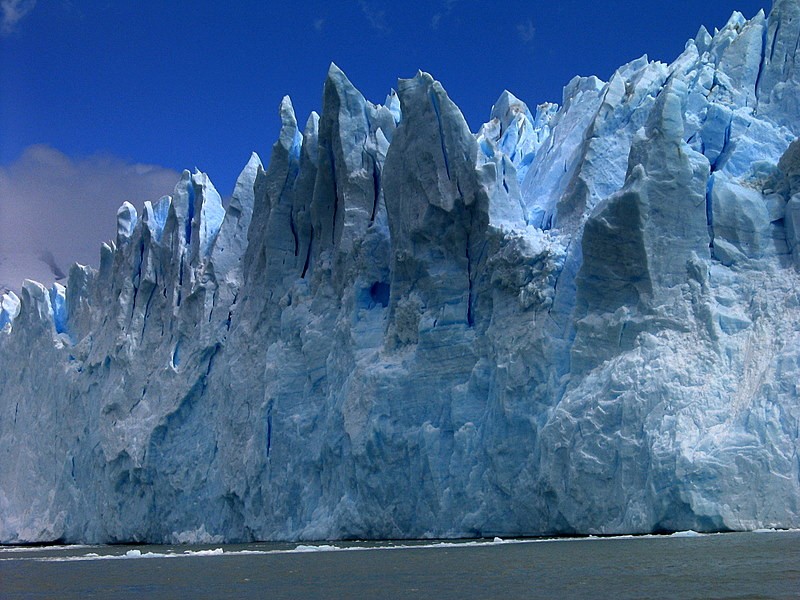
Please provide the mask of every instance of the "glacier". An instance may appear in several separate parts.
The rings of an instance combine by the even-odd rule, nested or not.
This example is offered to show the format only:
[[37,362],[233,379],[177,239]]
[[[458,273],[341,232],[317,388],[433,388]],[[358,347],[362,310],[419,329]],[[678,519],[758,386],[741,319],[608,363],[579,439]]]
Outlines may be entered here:
[[300,126],[288,96],[280,104],[281,131],[266,167],[254,153],[225,204],[205,173],[185,171],[171,194],[138,210],[127,202],[118,210],[116,238],[101,247],[99,269],[73,264],[65,286],[44,287],[30,280],[0,301],[0,542],[200,542],[720,531],[800,527],[800,67],[800,1],[776,0],[769,16],[734,14],[721,30],[701,30],[671,65],[641,58],[619,68],[610,78],[576,77],[565,88],[561,105],[543,104],[533,110],[509,92],[502,93],[483,128],[474,134],[442,86],[425,72],[400,81],[381,106],[368,102],[334,64],[324,84],[322,110]]

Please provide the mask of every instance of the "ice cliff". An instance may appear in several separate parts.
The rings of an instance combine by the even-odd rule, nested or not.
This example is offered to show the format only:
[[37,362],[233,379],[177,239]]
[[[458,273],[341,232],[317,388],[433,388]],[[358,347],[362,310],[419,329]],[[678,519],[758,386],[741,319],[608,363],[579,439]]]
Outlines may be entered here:
[[475,135],[441,85],[425,73],[401,81],[382,106],[368,103],[335,65],[326,79],[321,110],[300,127],[288,97],[280,104],[281,132],[266,168],[254,154],[226,206],[205,174],[185,172],[172,194],[139,210],[125,203],[117,214],[117,238],[102,247],[99,270],[73,265],[65,287],[25,282],[19,296],[6,294],[0,312],[0,542],[214,541],[642,532],[800,527],[800,146],[800,1],[777,0],[769,17],[735,15],[713,36],[703,28],[671,65],[640,58],[618,69],[608,81],[577,77],[565,88],[562,105],[543,104],[534,111],[505,91],[487,122]]

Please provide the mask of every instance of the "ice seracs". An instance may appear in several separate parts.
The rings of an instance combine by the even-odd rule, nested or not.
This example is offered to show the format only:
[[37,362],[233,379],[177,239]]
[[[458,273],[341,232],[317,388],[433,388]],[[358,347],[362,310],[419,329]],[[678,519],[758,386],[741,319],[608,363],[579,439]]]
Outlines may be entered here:
[[562,104],[529,105],[503,91],[481,130],[474,134],[440,83],[424,72],[400,81],[381,106],[367,101],[335,64],[324,82],[321,114],[312,113],[301,127],[288,96],[280,104],[281,133],[265,166],[252,154],[226,206],[205,173],[184,171],[172,194],[138,209],[126,203],[118,210],[116,237],[102,246],[99,269],[73,265],[65,287],[24,282],[20,295],[5,293],[0,307],[0,542],[212,542],[279,539],[444,537],[746,529],[800,527],[800,405],[796,383],[800,374],[800,159],[797,54],[800,2],[777,0],[769,16],[736,14],[713,35],[703,28],[671,65],[639,58],[619,68],[610,78],[576,77],[565,88]]

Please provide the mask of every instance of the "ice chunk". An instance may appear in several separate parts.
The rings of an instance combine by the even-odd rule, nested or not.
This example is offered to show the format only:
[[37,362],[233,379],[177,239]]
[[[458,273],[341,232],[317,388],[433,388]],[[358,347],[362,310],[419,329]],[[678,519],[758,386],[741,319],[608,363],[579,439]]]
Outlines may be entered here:
[[137,223],[138,217],[136,209],[130,203],[126,202],[120,208],[117,213],[117,246],[125,243],[132,235]]
[[18,296],[12,291],[8,291],[0,297],[0,331],[13,322],[18,315],[20,310],[20,301]]

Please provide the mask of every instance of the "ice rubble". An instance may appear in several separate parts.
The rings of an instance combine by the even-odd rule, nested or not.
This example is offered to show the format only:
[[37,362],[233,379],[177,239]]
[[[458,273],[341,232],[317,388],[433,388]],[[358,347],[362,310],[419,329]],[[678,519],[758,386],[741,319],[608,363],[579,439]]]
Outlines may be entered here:
[[253,154],[226,208],[205,174],[185,172],[172,195],[138,211],[127,203],[118,211],[116,240],[103,245],[99,270],[73,265],[65,289],[25,281],[19,298],[9,292],[0,305],[0,542],[212,541],[644,532],[800,527],[800,295],[800,141],[800,74],[795,66],[800,28],[800,2],[777,0],[769,17],[735,15],[713,36],[703,28],[671,66],[641,58],[622,67],[607,81],[577,77],[565,88],[562,106],[542,105],[534,112],[506,91],[477,135],[472,132],[440,84],[424,73],[400,82],[383,106],[367,102],[335,65],[325,82],[321,115],[312,114],[301,132],[288,97],[280,105],[282,129],[266,169]]

